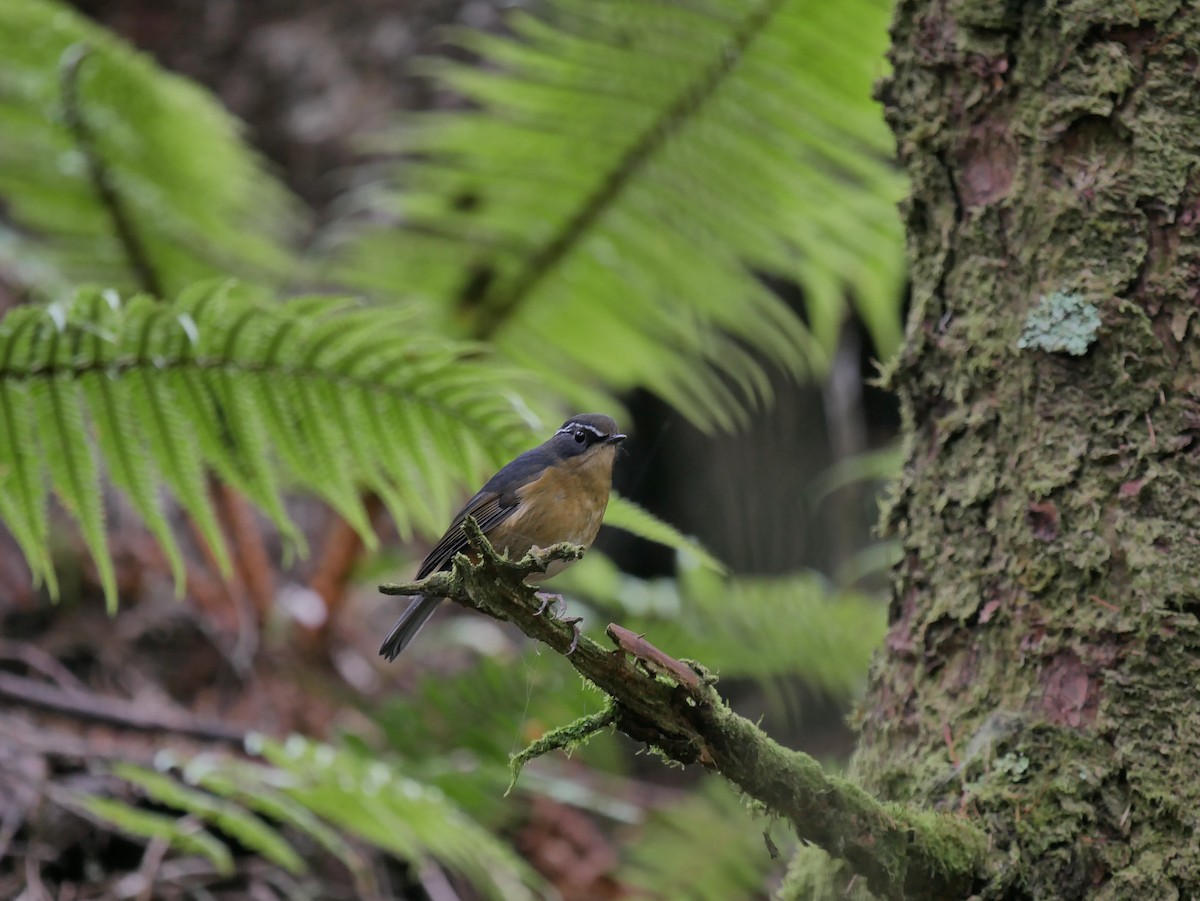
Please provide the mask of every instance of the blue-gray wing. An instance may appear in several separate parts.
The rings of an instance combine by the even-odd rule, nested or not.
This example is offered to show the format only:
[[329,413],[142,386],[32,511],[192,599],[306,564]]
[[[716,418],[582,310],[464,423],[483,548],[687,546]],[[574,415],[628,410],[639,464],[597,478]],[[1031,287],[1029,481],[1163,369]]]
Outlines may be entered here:
[[464,506],[455,517],[450,526],[422,563],[417,575],[418,579],[448,567],[454,556],[468,548],[461,526],[467,515],[471,515],[485,534],[511,516],[519,504],[518,490],[538,478],[553,459],[543,445],[520,455],[495,474]]
[[455,555],[468,549],[468,545],[462,525],[467,515],[472,516],[485,534],[511,516],[519,502],[515,494],[506,500],[502,495],[486,494],[481,491],[467,503],[457,515],[450,526],[424,560],[415,578],[421,579],[436,571],[448,568]]
[[[500,496],[482,491],[467,503],[455,518],[452,524],[426,558],[416,576],[419,580],[434,572],[448,567],[454,556],[468,547],[461,525],[467,515],[473,516],[484,532],[507,519],[517,507],[515,492],[509,504]],[[414,597],[381,645],[380,654],[390,661],[395,659],[413,639],[440,604],[441,598],[418,595]]]
[[[520,504],[519,489],[537,479],[551,460],[544,448],[537,448],[521,455],[493,476],[481,490],[465,504],[441,538],[424,560],[417,574],[418,580],[448,567],[455,555],[469,548],[461,526],[467,515],[472,516],[485,534],[514,514]],[[380,654],[392,661],[413,639],[437,608],[442,599],[435,597],[415,596],[380,647]]]

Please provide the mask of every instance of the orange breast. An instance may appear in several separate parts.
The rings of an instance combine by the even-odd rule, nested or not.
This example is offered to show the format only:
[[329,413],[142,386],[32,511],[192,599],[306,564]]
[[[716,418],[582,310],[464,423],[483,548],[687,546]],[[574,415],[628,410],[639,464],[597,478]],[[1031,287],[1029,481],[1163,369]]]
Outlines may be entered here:
[[[610,492],[612,463],[616,450],[604,448],[584,458],[574,458],[549,468],[536,480],[523,487],[518,493],[520,502],[513,515],[493,529],[489,536],[495,546],[505,551],[511,559],[519,559],[534,547],[544,548],[561,542],[590,547],[600,528]],[[567,563],[555,563],[544,577],[549,578],[566,568]]]

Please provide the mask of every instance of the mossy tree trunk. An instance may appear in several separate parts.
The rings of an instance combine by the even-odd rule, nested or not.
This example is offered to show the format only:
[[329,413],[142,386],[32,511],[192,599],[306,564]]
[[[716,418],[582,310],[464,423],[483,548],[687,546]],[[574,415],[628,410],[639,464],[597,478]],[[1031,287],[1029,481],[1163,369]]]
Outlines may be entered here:
[[[854,773],[881,796],[963,812],[991,836],[990,898],[1200,898],[1200,332],[1200,22],[1200,5],[1154,0],[1083,0],[1055,3],[979,0],[901,0],[894,23],[894,73],[881,90],[914,191],[905,207],[915,292],[907,348],[890,376],[904,406],[909,438],[906,469],[886,518],[904,549],[895,577],[890,630],[864,705]],[[1063,316],[1025,333],[1029,315],[1039,311]]]

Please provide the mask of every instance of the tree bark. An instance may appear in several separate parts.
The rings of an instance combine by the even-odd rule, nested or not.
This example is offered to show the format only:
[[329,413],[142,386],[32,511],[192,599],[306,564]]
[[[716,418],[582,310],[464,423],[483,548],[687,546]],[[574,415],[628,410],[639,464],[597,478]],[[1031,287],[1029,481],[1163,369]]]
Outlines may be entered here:
[[905,210],[912,267],[913,305],[905,351],[887,376],[902,399],[908,442],[907,464],[884,520],[904,547],[894,578],[890,633],[871,677],[853,770],[863,786],[887,798],[966,812],[991,838],[990,898],[1187,898],[1200,896],[1200,503],[1200,262],[1197,166],[1200,162],[1200,7],[1166,0],[1083,0],[1062,3],[901,0],[893,26],[893,74],[880,89],[913,189]]

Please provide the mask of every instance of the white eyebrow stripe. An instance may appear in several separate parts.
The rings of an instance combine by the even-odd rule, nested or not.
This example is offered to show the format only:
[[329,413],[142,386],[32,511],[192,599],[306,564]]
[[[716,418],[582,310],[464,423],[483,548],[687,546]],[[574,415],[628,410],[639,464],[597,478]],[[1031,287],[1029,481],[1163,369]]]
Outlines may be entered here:
[[589,424],[572,421],[568,423],[558,430],[555,434],[571,434],[575,429],[580,428],[587,430],[598,439],[602,439],[606,437],[604,433]]

